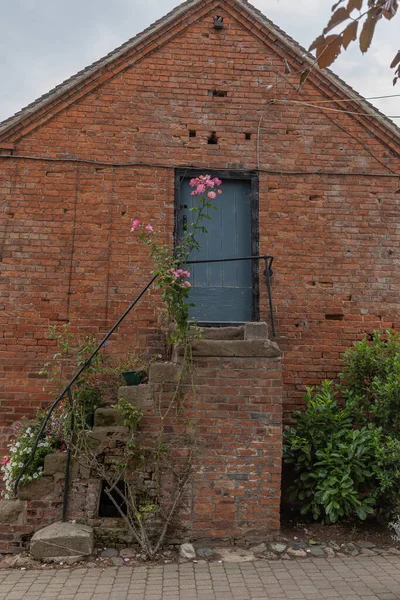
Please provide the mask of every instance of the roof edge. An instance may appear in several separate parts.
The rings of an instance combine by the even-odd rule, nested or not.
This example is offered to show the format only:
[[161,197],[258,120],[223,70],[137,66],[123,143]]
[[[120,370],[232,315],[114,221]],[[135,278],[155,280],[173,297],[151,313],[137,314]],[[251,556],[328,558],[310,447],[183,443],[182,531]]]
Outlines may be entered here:
[[[142,43],[179,18],[191,9],[200,4],[213,4],[215,0],[186,0],[166,15],[132,38],[108,54],[72,76],[7,119],[0,123],[0,139],[2,144],[7,142],[16,133],[15,128],[26,120],[33,121],[36,113],[60,99],[66,94],[72,95],[74,89],[80,87],[100,70],[105,68]],[[312,76],[319,78],[322,84],[327,81],[364,110],[368,116],[375,120],[369,125],[382,135],[388,135],[392,143],[400,143],[400,128],[338,76],[329,69],[320,70],[315,64],[315,57],[276,25],[247,0],[219,0],[221,4],[236,4],[257,21],[261,27],[266,28],[285,46],[305,62],[305,68],[313,67]],[[360,121],[364,117],[360,115]]]

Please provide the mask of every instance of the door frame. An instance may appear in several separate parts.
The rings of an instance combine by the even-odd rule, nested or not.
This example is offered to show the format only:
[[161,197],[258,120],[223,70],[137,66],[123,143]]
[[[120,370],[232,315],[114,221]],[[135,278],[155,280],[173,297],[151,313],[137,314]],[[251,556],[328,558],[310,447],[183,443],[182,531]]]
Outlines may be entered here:
[[[250,181],[251,187],[250,195],[251,205],[251,250],[252,256],[259,256],[259,176],[257,171],[247,170],[211,169],[188,167],[188,168],[175,168],[175,175],[174,224],[174,244],[176,244],[178,236],[178,218],[180,206],[180,193],[181,181],[186,178],[193,178],[206,173],[213,177],[217,177],[221,179],[223,184],[224,179],[235,180],[233,179]],[[252,320],[256,322],[260,321],[260,268],[259,261],[252,261],[252,285],[253,291]],[[216,327],[219,323],[211,323]],[[227,325],[225,322],[219,325]]]

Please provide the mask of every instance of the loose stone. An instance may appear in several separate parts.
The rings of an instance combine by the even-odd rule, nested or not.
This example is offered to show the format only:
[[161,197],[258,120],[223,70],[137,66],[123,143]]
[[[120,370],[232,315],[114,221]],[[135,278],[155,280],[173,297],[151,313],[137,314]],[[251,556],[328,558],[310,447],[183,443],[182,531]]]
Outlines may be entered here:
[[296,549],[292,547],[290,547],[289,549],[288,547],[287,554],[290,556],[296,558],[306,558],[307,556],[307,554],[305,550],[301,549]]
[[101,552],[101,557],[104,558],[109,558],[118,557],[119,555],[119,551],[113,548],[107,548]]
[[192,544],[188,543],[186,543],[180,546],[180,557],[188,560],[192,560],[196,559],[196,553]]
[[271,550],[279,554],[283,554],[286,551],[287,545],[282,543],[271,543],[270,546]]

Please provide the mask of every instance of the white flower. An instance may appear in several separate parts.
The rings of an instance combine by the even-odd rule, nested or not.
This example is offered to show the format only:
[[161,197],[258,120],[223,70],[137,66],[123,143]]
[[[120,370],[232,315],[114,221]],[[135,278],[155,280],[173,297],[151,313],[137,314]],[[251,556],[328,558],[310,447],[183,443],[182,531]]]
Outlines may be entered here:
[[19,462],[21,463],[18,463],[18,467],[23,468],[24,467],[24,463],[23,462]]

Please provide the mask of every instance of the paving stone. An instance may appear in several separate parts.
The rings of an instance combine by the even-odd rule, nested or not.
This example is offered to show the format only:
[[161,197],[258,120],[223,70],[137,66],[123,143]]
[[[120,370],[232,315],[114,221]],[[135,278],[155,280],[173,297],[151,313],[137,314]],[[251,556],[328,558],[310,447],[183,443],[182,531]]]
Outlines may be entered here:
[[[400,555],[370,556],[361,555],[354,559],[336,557],[334,562],[322,558],[317,561],[298,560],[283,553],[282,560],[276,562],[254,561],[242,564],[228,563],[221,564],[209,562],[143,566],[135,568],[117,566],[98,568],[95,562],[88,563],[77,569],[49,569],[38,571],[0,571],[0,600],[126,600],[131,598],[137,600],[222,600],[322,600],[331,598],[337,600],[396,600],[400,584]],[[119,557],[111,557],[116,561],[123,560]]]

